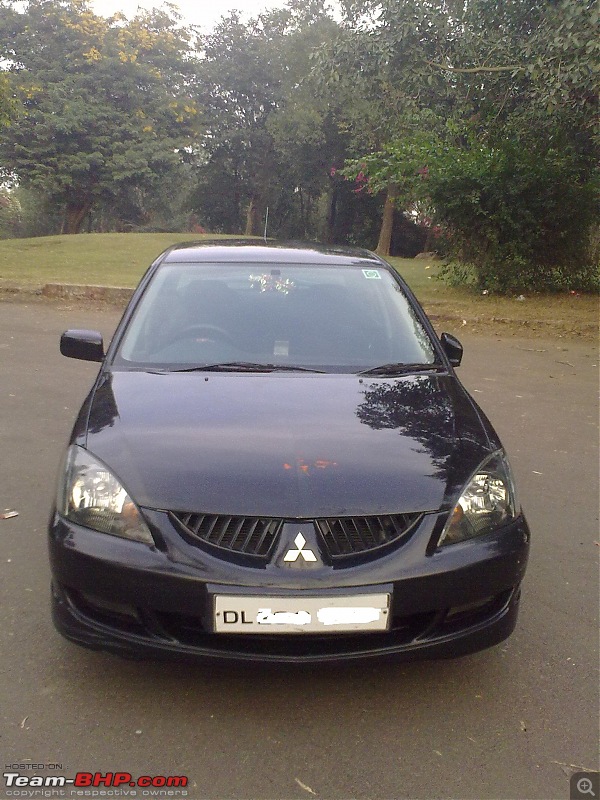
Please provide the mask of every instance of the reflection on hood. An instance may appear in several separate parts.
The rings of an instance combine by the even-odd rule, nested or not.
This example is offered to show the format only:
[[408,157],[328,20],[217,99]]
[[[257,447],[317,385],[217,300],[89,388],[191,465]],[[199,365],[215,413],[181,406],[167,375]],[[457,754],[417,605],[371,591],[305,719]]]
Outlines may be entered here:
[[211,374],[209,380],[201,373],[150,373],[135,371],[114,371],[95,390],[89,415],[87,447],[113,470],[139,505],[185,512],[297,518],[437,511],[468,477],[485,453],[486,436],[473,405],[456,379],[448,375],[424,375],[362,380],[355,375],[245,374]]

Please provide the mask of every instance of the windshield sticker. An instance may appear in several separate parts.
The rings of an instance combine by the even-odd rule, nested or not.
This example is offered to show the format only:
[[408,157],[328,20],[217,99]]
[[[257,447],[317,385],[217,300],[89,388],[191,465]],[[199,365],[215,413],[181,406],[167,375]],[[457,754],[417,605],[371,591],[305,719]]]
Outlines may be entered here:
[[365,278],[370,279],[381,279],[381,276],[378,270],[370,269],[363,269],[362,272]]

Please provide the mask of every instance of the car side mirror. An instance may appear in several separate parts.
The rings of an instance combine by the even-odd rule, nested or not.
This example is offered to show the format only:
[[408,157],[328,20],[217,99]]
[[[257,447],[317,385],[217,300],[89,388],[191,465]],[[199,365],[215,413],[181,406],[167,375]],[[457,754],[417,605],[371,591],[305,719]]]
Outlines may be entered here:
[[99,332],[90,330],[68,330],[63,333],[60,340],[60,353],[66,357],[89,361],[103,362],[104,357],[104,349],[102,336]]
[[457,338],[450,334],[446,333],[442,333],[440,339],[443,350],[453,367],[458,367],[461,363],[463,352],[463,346]]

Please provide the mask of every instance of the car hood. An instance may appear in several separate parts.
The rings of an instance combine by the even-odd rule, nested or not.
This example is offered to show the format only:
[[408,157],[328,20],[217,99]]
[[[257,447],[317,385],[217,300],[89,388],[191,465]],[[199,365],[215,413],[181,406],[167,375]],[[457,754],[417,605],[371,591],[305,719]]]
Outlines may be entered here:
[[238,515],[298,518],[431,511],[447,506],[491,447],[477,408],[455,377],[447,374],[424,374],[391,378],[361,378],[355,375],[286,373],[248,374],[164,373],[117,371],[104,373],[91,398],[87,430],[87,448],[107,464],[139,505],[157,509]]

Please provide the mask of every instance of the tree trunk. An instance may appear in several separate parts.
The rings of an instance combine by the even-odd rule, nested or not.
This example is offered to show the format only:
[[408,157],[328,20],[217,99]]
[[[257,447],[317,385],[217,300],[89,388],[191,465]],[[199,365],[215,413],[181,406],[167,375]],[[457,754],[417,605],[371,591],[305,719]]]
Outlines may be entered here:
[[331,192],[328,210],[326,225],[325,241],[329,244],[334,242],[337,217],[338,188],[334,186]]
[[392,236],[395,205],[394,201],[398,193],[398,186],[391,182],[388,186],[378,244],[376,250],[377,254],[385,257],[389,256]]
[[253,196],[247,210],[245,234],[247,236],[259,236],[263,233],[260,229],[260,211],[256,197]]
[[313,199],[312,195],[308,192],[305,205],[305,219],[306,217],[305,226],[305,230],[304,234],[305,238],[314,238],[314,234],[312,232],[313,204]]
[[427,233],[425,242],[423,246],[423,252],[429,252],[431,251],[434,238],[433,233],[433,227],[431,223],[427,229]]
[[81,226],[84,220],[92,208],[92,200],[78,201],[80,202],[70,201],[66,203],[61,231],[62,234],[76,234],[80,232]]
[[305,211],[304,198],[303,193],[301,188],[299,192],[300,208],[300,215],[301,225],[303,233],[302,234],[303,238],[306,238],[306,224]]

